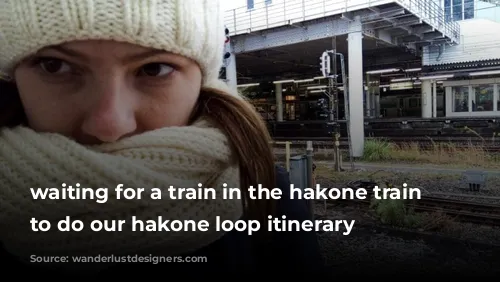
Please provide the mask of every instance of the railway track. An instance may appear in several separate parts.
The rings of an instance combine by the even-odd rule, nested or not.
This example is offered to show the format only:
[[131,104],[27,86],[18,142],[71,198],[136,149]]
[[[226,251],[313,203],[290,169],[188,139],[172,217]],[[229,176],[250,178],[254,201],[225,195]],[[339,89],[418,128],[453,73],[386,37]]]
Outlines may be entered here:
[[441,198],[439,197],[426,196],[418,201],[419,206],[438,207],[445,209],[450,209],[458,211],[468,211],[478,213],[487,214],[500,215],[500,205],[484,204],[468,201],[457,200]]
[[[473,144],[493,144],[500,145],[500,138],[492,138],[470,137],[423,137],[401,136],[393,137],[365,137],[365,140],[384,140],[389,142],[426,143],[450,143]],[[274,140],[279,141],[288,141],[296,143],[304,143],[308,141],[312,141],[316,143],[323,143],[321,142],[330,143],[333,141],[333,137],[290,137],[288,138],[274,138]],[[341,137],[340,140],[342,142],[347,142],[348,139],[345,137]]]
[[[439,212],[447,215],[455,219],[460,221],[485,225],[500,226],[500,205],[484,204],[468,201],[448,199],[444,198],[429,196],[422,196],[421,199],[415,200],[408,200],[407,207],[413,208],[417,212],[429,212],[427,213]],[[367,199],[363,200],[342,200],[339,202],[359,204],[369,206],[371,202],[370,200],[374,194],[372,189],[374,185],[366,182],[362,184],[369,184],[366,188],[368,192]],[[346,186],[355,189],[361,187],[362,182],[351,182]],[[339,201],[330,200],[326,202],[330,204],[338,203]]]
[[[420,138],[397,137],[391,138],[383,138],[369,137],[364,140],[384,140],[399,146],[414,146],[416,143],[421,149],[426,150],[432,149],[436,146],[442,146],[444,149],[447,144],[453,144],[453,149],[464,149],[472,147],[479,147],[483,150],[495,152],[500,150],[500,138],[495,139],[465,138],[466,137],[451,138],[447,137],[438,139]],[[334,142],[332,138],[310,138],[306,141],[305,139],[297,139],[291,138],[289,139],[277,139],[274,141],[282,142],[287,141],[291,142],[290,147],[293,148],[304,148],[307,141],[313,141],[313,146],[327,149],[334,147]],[[340,149],[348,149],[348,142],[346,138],[340,138]],[[276,148],[283,148],[283,145],[275,145]]]

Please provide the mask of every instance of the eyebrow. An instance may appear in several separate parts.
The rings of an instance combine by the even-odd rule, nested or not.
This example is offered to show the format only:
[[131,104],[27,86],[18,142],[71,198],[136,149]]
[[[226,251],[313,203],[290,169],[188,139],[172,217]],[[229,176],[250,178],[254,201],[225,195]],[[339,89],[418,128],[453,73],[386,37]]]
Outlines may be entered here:
[[[124,63],[128,63],[137,61],[144,60],[152,56],[155,56],[163,54],[167,54],[165,51],[161,50],[148,50],[146,51],[137,53],[123,57],[121,60]],[[51,49],[59,52],[71,57],[76,57],[82,60],[89,60],[89,57],[85,54],[81,52],[71,49],[60,46],[53,46],[46,49],[44,50],[51,50]]]

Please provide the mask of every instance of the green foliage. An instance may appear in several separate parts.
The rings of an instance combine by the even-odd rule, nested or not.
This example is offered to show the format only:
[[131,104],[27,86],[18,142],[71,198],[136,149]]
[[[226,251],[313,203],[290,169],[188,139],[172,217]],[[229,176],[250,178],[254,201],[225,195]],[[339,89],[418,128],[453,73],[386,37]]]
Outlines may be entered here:
[[382,223],[394,226],[404,227],[415,228],[420,226],[422,221],[421,217],[415,212],[413,208],[409,208],[406,200],[396,199],[398,200],[386,199],[377,199],[373,198],[371,202],[370,208],[374,210],[376,215]]
[[363,156],[363,160],[370,161],[377,161],[390,160],[393,154],[393,145],[389,142],[385,140],[366,140],[365,143]]

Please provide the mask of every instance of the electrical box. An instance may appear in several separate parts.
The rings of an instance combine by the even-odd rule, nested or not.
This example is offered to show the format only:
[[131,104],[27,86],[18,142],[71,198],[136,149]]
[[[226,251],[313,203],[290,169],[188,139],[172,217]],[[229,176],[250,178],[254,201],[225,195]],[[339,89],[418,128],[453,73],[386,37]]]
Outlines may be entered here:
[[[290,183],[294,185],[295,188],[299,188],[303,190],[306,188],[312,188],[314,187],[309,187],[310,179],[312,179],[312,175],[308,171],[309,160],[313,161],[312,158],[308,158],[305,154],[300,156],[295,156],[290,158]],[[306,200],[306,203],[310,212],[311,220],[315,218],[314,200]]]
[[480,189],[485,189],[486,187],[487,178],[487,174],[483,171],[467,170],[464,174],[465,181],[467,182],[470,191],[480,191]]
[[291,184],[294,184],[294,187],[303,189],[308,188],[312,188],[308,186],[310,176],[308,174],[308,158],[304,155],[300,156],[295,156],[290,158],[290,180]]

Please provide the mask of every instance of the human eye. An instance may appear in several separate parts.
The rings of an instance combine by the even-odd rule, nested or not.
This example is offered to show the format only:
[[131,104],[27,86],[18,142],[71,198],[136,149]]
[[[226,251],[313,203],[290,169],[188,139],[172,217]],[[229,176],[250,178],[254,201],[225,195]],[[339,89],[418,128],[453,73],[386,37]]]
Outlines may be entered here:
[[33,61],[34,66],[38,67],[40,70],[46,74],[55,75],[61,75],[66,74],[72,72],[72,68],[70,64],[69,64],[63,60],[55,58],[49,57],[38,57],[40,58],[35,58]]
[[163,63],[150,63],[143,66],[139,69],[138,74],[139,76],[154,77],[162,77],[167,76],[173,72],[174,68],[170,65]]

